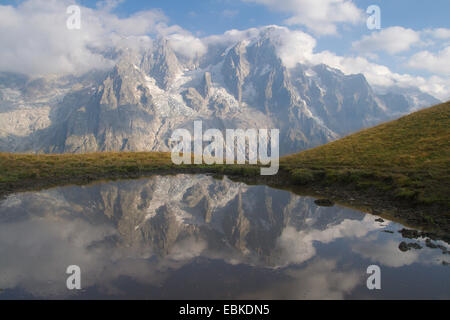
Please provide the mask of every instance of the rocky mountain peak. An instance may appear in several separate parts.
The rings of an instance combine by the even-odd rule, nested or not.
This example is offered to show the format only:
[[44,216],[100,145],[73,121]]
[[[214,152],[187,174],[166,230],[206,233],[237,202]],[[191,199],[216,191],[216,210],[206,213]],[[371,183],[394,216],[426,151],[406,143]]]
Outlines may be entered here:
[[177,74],[179,74],[182,69],[177,57],[169,45],[167,39],[161,38],[154,44],[154,48],[146,53],[142,59],[140,67],[147,75],[155,79],[157,84],[161,89],[166,90],[175,78]]
[[242,99],[242,86],[244,82],[250,71],[250,66],[247,60],[246,55],[246,46],[245,42],[240,42],[230,49],[227,54],[223,63],[222,71],[225,83],[230,91],[240,103]]
[[114,109],[119,106],[128,105],[137,105],[140,101],[140,95],[137,93],[138,85],[142,80],[142,75],[134,63],[132,56],[128,55],[121,58],[114,68],[100,86],[98,91],[99,91],[101,95],[100,104],[109,109]]
[[205,72],[199,87],[199,93],[205,98],[207,98],[210,94],[212,87],[211,73],[209,72]]

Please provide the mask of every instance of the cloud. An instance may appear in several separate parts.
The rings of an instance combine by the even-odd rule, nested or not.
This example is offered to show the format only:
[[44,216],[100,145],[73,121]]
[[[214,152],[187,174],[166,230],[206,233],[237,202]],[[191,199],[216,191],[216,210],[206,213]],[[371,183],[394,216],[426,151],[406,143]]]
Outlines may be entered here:
[[304,62],[310,59],[313,55],[313,51],[316,45],[316,40],[311,36],[303,32],[299,31],[291,31],[287,29],[283,28],[279,34],[280,44],[277,50],[279,56],[283,61],[284,64],[289,68],[293,67],[299,62]]
[[402,27],[396,26],[394,27],[390,27],[363,37],[361,40],[352,43],[353,48],[358,51],[367,53],[384,51],[390,54],[395,54],[410,50],[411,46],[420,43],[420,34],[412,29],[406,29]]
[[363,73],[372,85],[383,87],[395,86],[404,87],[415,87],[442,100],[448,100],[450,97],[450,80],[447,75],[450,75],[450,66],[448,62],[450,58],[450,49],[449,44],[435,42],[436,39],[441,40],[450,39],[450,29],[444,28],[428,29],[417,31],[397,26],[391,27],[364,37],[360,40],[352,43],[353,48],[369,57],[375,52],[382,51],[392,54],[405,53],[415,46],[441,48],[441,50],[436,52],[425,50],[416,53],[408,58],[404,66],[413,69],[426,71],[435,74],[427,78],[419,76],[415,76],[408,74],[400,74],[392,72],[385,66],[373,63],[363,57],[339,57],[329,52],[322,52],[314,57],[326,63],[347,73],[358,72]]
[[[116,280],[124,276],[134,279],[144,285],[153,285],[162,283],[170,273],[188,263],[194,258],[201,255],[207,244],[202,240],[187,238],[174,244],[170,253],[160,260],[156,259],[147,259],[156,255],[150,246],[141,251],[129,246],[124,249],[112,241],[112,236],[118,236],[118,230],[112,225],[94,225],[82,219],[71,220],[68,216],[61,215],[57,218],[40,219],[32,217],[23,221],[4,224],[0,224],[0,253],[2,257],[0,261],[0,289],[13,289],[19,287],[37,298],[67,298],[73,296],[75,292],[67,290],[66,281],[68,276],[65,272],[68,266],[74,264],[80,266],[82,274],[82,287],[86,289],[94,286],[103,293],[110,294],[118,294],[121,286]],[[43,212],[52,207],[47,202]]]
[[43,219],[28,219],[24,221],[0,225],[0,253],[2,257],[0,261],[0,287],[4,289],[19,287],[37,297],[65,296],[70,294],[65,285],[66,276],[65,271],[69,265],[76,264],[82,267],[83,275],[83,286],[87,286],[98,279],[106,265],[107,259],[111,257],[111,252],[106,253],[99,250],[89,250],[90,246],[105,240],[110,236],[115,234],[115,230],[109,226],[94,226],[82,220],[75,220],[71,221],[65,220],[44,221]]
[[258,37],[264,28],[249,28],[251,29],[241,30],[233,29],[229,30],[222,34],[217,35],[213,35],[203,38],[202,40],[207,46],[221,44],[226,46],[247,39]]
[[412,250],[408,252],[400,252],[399,247],[398,249],[399,243],[393,240],[389,240],[380,244],[374,244],[373,241],[364,241],[357,243],[353,244],[352,250],[356,253],[360,254],[363,258],[369,259],[373,262],[381,264],[384,266],[393,267],[400,267],[412,264],[418,262],[419,258],[419,252]]
[[362,221],[348,219],[344,220],[338,225],[329,226],[324,230],[313,229],[311,230],[302,230],[298,231],[292,227],[285,227],[277,242],[277,246],[279,254],[278,266],[286,266],[292,264],[300,264],[312,258],[317,253],[313,244],[317,242],[324,243],[330,243],[341,238],[361,238],[366,236],[373,231],[381,228],[370,215],[366,215]]
[[270,25],[259,28],[252,28],[245,30],[230,30],[221,35],[210,36],[202,39],[203,42],[207,45],[215,45],[220,44],[227,46],[246,40],[250,41],[259,37],[263,34],[269,35],[276,44],[277,55],[282,59],[284,64],[289,68],[294,67],[297,63],[306,61],[311,58],[314,49],[316,45],[316,40],[310,35],[304,32],[297,30],[291,30],[285,27],[274,25]]
[[407,66],[416,69],[425,70],[433,73],[440,74],[448,76],[450,75],[450,46],[448,46],[437,53],[433,53],[429,51],[422,51],[415,54],[408,60]]
[[72,1],[40,0],[28,0],[17,5],[17,7],[0,5],[0,42],[3,48],[0,52],[0,70],[5,71],[18,72],[33,75],[42,75],[54,73],[75,73],[80,74],[95,68],[107,68],[112,66],[113,62],[100,53],[110,48],[116,48],[134,46],[139,47],[143,45],[148,46],[152,43],[149,35],[163,32],[180,31],[181,27],[167,27],[167,19],[161,11],[157,10],[140,11],[128,17],[121,18],[109,12],[122,1],[104,1],[94,9],[80,6],[81,18],[81,30],[69,30],[66,25],[66,21],[70,15],[66,13],[67,6],[74,4]]
[[446,28],[438,28],[434,29],[428,29],[423,32],[435,38],[440,39],[450,39],[450,29]]
[[167,39],[169,40],[169,44],[174,51],[179,54],[189,59],[193,59],[193,58],[202,56],[206,53],[207,49],[206,45],[198,38],[195,37],[189,33],[185,32],[179,32],[167,35]]
[[296,63],[303,63],[311,59],[313,55],[313,51],[316,45],[316,40],[310,35],[304,32],[297,30],[291,30],[285,27],[274,25],[270,25],[259,28],[252,28],[245,30],[230,30],[221,35],[210,36],[202,39],[203,42],[208,46],[220,44],[224,46],[228,46],[246,40],[250,41],[256,39],[264,34],[270,36],[273,42],[275,42],[278,56],[282,59],[284,64],[289,68],[295,67]]
[[241,0],[245,2],[264,5],[273,10],[292,15],[284,22],[289,25],[301,25],[306,27],[313,32],[320,35],[333,34],[337,34],[337,24],[342,23],[346,23],[355,24],[363,21],[363,12],[350,0]]
[[265,299],[269,300],[274,299],[293,299],[302,300],[333,299],[331,300],[343,299],[357,287],[365,281],[357,270],[353,269],[343,270],[339,267],[336,260],[328,259],[321,259],[317,258],[301,269],[287,269],[282,273],[287,276],[289,280],[284,280],[278,281],[274,284],[269,286],[269,289],[259,289],[258,292],[247,292],[240,296],[239,299]]
[[346,295],[350,293],[362,282],[362,277],[357,270],[349,270],[343,271],[338,269],[337,261],[329,259],[317,259],[304,269],[298,270],[288,270],[286,273],[292,277],[292,282],[286,286],[287,292],[291,291],[292,295],[295,299],[306,299],[310,300],[321,299],[344,299]]
[[[431,250],[427,248],[423,248],[420,250],[410,250],[406,252],[401,252],[399,249],[399,239],[395,240],[378,237],[377,241],[374,241],[366,239],[361,239],[361,241],[352,244],[352,251],[358,254],[362,257],[375,263],[390,267],[401,267],[414,264],[429,265],[439,265],[441,262],[442,255],[440,251],[436,250]],[[424,247],[425,247],[425,239],[414,241]]]

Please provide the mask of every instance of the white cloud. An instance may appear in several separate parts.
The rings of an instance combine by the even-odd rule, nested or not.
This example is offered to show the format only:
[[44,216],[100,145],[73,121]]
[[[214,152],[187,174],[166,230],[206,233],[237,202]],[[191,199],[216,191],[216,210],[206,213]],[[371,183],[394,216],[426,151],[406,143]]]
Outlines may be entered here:
[[309,60],[313,54],[313,51],[316,45],[316,40],[310,35],[304,32],[297,30],[291,30],[287,28],[274,25],[271,25],[259,28],[253,28],[241,31],[239,30],[230,30],[221,35],[212,36],[202,39],[207,45],[220,43],[226,45],[230,45],[245,40],[252,40],[264,34],[270,34],[271,38],[276,44],[277,54],[282,59],[284,64],[289,68],[294,67],[297,63]]
[[201,56],[205,54],[207,50],[206,46],[200,39],[193,36],[189,33],[183,32],[178,32],[180,33],[175,33],[167,35],[167,39],[169,40],[169,44],[174,51],[179,54],[185,57],[190,59]]
[[206,45],[210,45],[221,44],[227,45],[247,39],[253,38],[259,36],[262,29],[260,28],[251,28],[246,30],[242,30],[232,29],[225,32],[224,34],[208,36],[208,37],[201,39]]
[[414,250],[407,252],[400,252],[398,247],[399,243],[393,240],[389,240],[380,244],[378,243],[374,244],[373,241],[362,241],[358,243],[353,244],[352,250],[360,255],[365,258],[377,263],[390,267],[400,267],[413,264],[419,260],[419,253]]
[[329,259],[318,259],[303,269],[290,269],[285,272],[293,279],[287,283],[283,289],[291,294],[290,298],[298,299],[317,300],[315,299],[333,300],[344,299],[346,295],[353,291],[363,280],[357,270],[340,270],[337,261]]
[[[442,100],[448,100],[450,97],[450,80],[448,77],[450,74],[450,48],[449,44],[435,42],[436,39],[441,40],[450,39],[450,29],[444,28],[428,29],[417,31],[396,26],[382,30],[353,43],[353,48],[369,57],[376,51],[384,51],[391,54],[403,53],[415,46],[430,46],[445,47],[440,51],[436,52],[432,52],[428,50],[421,51],[409,57],[404,65],[412,69],[428,71],[435,74],[427,78],[405,74],[392,73],[386,66],[373,63],[365,58],[359,57],[340,57],[336,56],[332,53],[324,52],[317,54],[315,58],[340,69],[345,72],[359,72],[363,73],[371,84],[376,86],[387,87],[395,85],[401,87],[415,87],[436,97]],[[447,78],[438,76],[447,76]]]
[[410,50],[411,46],[420,43],[420,34],[412,29],[406,29],[402,27],[396,26],[378,31],[364,37],[360,40],[352,43],[353,48],[360,52],[378,52],[383,51],[394,54]]
[[446,28],[438,28],[434,29],[428,29],[424,31],[424,33],[430,35],[435,38],[440,39],[450,39],[450,29]]
[[355,24],[363,20],[363,12],[350,0],[241,0],[245,2],[261,4],[266,6],[274,10],[287,13],[292,16],[284,21],[289,25],[303,25],[316,34],[337,34],[337,23],[346,23]]
[[314,49],[316,45],[316,40],[312,37],[304,32],[298,31],[290,31],[284,28],[279,34],[280,41],[280,45],[277,49],[279,57],[283,60],[284,64],[289,68],[293,67],[299,62],[304,62],[312,58]]
[[358,270],[354,269],[339,268],[337,260],[327,259],[316,259],[300,269],[296,268],[290,268],[282,271],[288,278],[288,280],[283,279],[278,281],[267,289],[261,288],[256,292],[253,291],[242,294],[239,298],[244,300],[253,299],[263,299],[268,300],[275,299],[280,299],[315,300],[320,299],[325,300],[330,299],[334,300],[343,299],[359,285],[365,282]]
[[[174,34],[179,33],[185,36],[187,41],[192,40],[184,30],[177,26],[167,26],[167,18],[158,10],[141,11],[125,18],[121,18],[109,12],[122,1],[118,0],[103,1],[96,9],[81,7],[81,30],[69,30],[66,26],[66,21],[69,16],[66,12],[67,7],[74,2],[69,0],[59,1],[29,0],[19,4],[17,7],[0,5],[0,42],[3,48],[0,52],[0,70],[36,75],[41,75],[53,73],[82,73],[95,68],[106,68],[112,66],[113,62],[103,57],[99,52],[112,47],[116,48],[134,46],[138,47],[151,45],[149,34],[158,34],[162,33],[173,36],[175,46],[179,46],[181,36],[177,38]],[[189,49],[193,50],[199,47],[198,41],[194,41],[194,48]]]
[[82,266],[84,286],[88,286],[93,282],[98,280],[106,266],[107,258],[111,258],[110,253],[106,254],[100,250],[89,250],[89,246],[106,239],[110,236],[115,234],[115,230],[108,226],[94,226],[82,220],[76,220],[70,221],[65,219],[49,221],[41,219],[26,219],[28,220],[13,223],[0,225],[0,240],[2,244],[0,251],[2,258],[0,262],[0,288],[11,288],[20,287],[37,297],[70,296],[71,292],[65,287],[65,269],[76,261],[77,265]]
[[437,53],[433,53],[429,51],[422,51],[415,54],[410,58],[407,64],[410,67],[416,69],[425,70],[433,73],[445,75],[450,76],[450,46],[448,46]]
[[374,220],[372,216],[368,215],[361,221],[348,219],[344,220],[338,225],[330,226],[324,230],[319,230],[315,229],[309,230],[302,230],[298,231],[294,228],[289,226],[285,228],[277,241],[277,251],[279,255],[278,266],[286,266],[290,264],[300,264],[310,259],[316,255],[314,242],[330,243],[340,238],[361,238],[373,231],[382,228]]

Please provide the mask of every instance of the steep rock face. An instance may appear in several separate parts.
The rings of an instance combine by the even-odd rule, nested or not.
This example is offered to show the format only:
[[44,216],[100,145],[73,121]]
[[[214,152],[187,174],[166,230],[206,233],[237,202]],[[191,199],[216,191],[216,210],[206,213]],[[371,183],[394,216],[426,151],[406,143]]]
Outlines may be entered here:
[[338,70],[330,68],[325,65],[320,65],[310,68],[303,66],[299,66],[291,72],[294,84],[298,90],[300,95],[314,115],[321,119],[328,128],[340,135],[344,135],[386,120],[389,116],[382,107],[377,103],[377,97],[363,75],[351,75],[347,76]]
[[410,108],[410,104],[405,96],[398,94],[396,94],[391,92],[385,94],[379,95],[379,97],[383,103],[387,106],[394,106],[395,108],[396,109],[392,108],[393,113],[394,112],[403,113],[407,112]]
[[198,91],[202,96],[204,98],[208,98],[211,92],[212,87],[212,83],[211,76],[210,72],[205,72],[199,87],[198,90]]
[[194,88],[187,88],[182,94],[184,100],[188,106],[198,112],[200,111],[204,111],[206,107],[206,101],[202,95]]
[[[87,152],[113,150],[136,150],[148,148],[148,142],[129,139],[138,134],[153,139],[156,131],[154,125],[158,123],[154,116],[154,111],[149,102],[151,98],[149,91],[138,85],[140,76],[131,65],[121,62],[109,73],[104,81],[94,90],[84,89],[66,94],[55,115],[56,120],[54,125],[41,134],[46,142],[40,146],[44,152]],[[57,132],[56,136],[50,133]]]
[[425,106],[430,106],[435,105],[440,103],[441,101],[428,94],[427,94],[415,89],[410,89],[400,88],[394,87],[388,92],[377,95],[381,99],[380,103],[384,105],[387,110],[394,114],[400,115],[421,109]]
[[224,78],[224,81],[227,86],[229,90],[234,96],[239,103],[242,99],[242,86],[245,80],[249,73],[249,64],[246,58],[246,47],[244,43],[239,43],[231,49],[228,53],[223,63],[222,73]]
[[166,40],[160,38],[152,47],[140,52],[122,50],[113,69],[106,72],[93,72],[80,76],[50,76],[45,78],[31,79],[25,76],[0,72],[0,151],[25,152],[153,151],[169,151],[169,138],[176,128],[186,128],[192,132],[194,120],[203,120],[204,129],[215,128],[221,130],[237,128],[280,129],[280,154],[292,153],[326,143],[347,134],[392,118],[435,102],[432,97],[419,92],[396,91],[376,94],[362,75],[345,75],[338,70],[322,65],[312,66],[299,64],[294,68],[288,69],[278,55],[276,34],[268,30],[256,37],[240,41],[228,46],[212,45],[205,57],[197,61],[189,61],[176,55]]
[[149,76],[155,79],[156,83],[161,89],[166,90],[170,85],[181,68],[179,64],[178,60],[175,54],[169,46],[167,40],[161,39],[157,42],[155,50],[149,52],[142,58],[141,65],[141,69]]
[[280,138],[282,142],[280,146],[280,152],[284,154],[308,148],[308,147],[322,144],[337,138],[337,135],[315,119],[303,100],[299,96],[292,84],[290,74],[276,53],[276,45],[267,33],[253,42],[242,41],[230,50],[225,60],[222,71],[229,89],[239,103],[251,106],[269,117],[272,121],[274,128],[280,128]]

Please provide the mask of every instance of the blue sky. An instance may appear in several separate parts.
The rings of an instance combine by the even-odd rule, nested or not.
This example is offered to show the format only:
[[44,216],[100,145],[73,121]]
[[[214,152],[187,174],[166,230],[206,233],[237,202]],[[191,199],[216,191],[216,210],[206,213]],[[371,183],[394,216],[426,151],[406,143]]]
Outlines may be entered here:
[[[244,2],[237,0],[192,0],[188,1],[180,0],[127,0],[118,4],[114,12],[121,16],[126,16],[139,11],[158,8],[175,23],[192,32],[200,32],[204,34],[213,34],[222,33],[233,28],[240,29],[271,24],[283,25],[283,20],[290,14],[276,12],[258,4]],[[355,0],[353,1],[359,8],[364,9],[371,5],[376,4],[382,9],[383,27],[394,26],[398,25],[415,29],[420,29],[436,27],[450,27],[450,21],[448,15],[450,11],[450,1],[446,0],[383,0]],[[76,2],[84,6],[95,8],[98,0],[80,0]],[[1,0],[0,4],[11,5],[17,5],[24,0]],[[228,9],[229,15],[223,14]]]
[[[230,29],[244,29],[271,24],[283,25],[283,20],[289,17],[288,13],[276,12],[262,5],[251,3],[247,3],[237,0],[193,0],[189,1],[175,0],[126,0],[118,5],[114,11],[121,16],[126,16],[138,11],[158,8],[162,10],[166,16],[170,17],[171,22],[177,24],[194,33],[199,33],[206,35],[222,33]],[[364,10],[371,5],[379,5],[382,11],[382,27],[401,26],[416,29],[421,29],[437,27],[450,27],[450,1],[446,0],[383,0],[356,0],[352,2]],[[90,7],[96,7],[97,0],[84,0],[77,3]],[[362,25],[361,33],[370,32]]]
[[[283,25],[283,20],[287,18],[290,14],[275,12],[260,4],[246,3],[236,0],[193,0],[189,1],[175,0],[128,0],[119,4],[114,11],[118,14],[125,16],[138,11],[159,8],[175,23],[194,33],[199,32],[203,34],[215,34],[222,33],[230,29],[246,29],[252,27],[273,24]],[[359,8],[364,9],[373,4],[379,5],[382,11],[383,27],[396,26],[398,25],[415,29],[422,29],[436,27],[450,27],[449,15],[450,11],[450,1],[446,0],[383,0],[357,0],[353,1]],[[96,0],[84,0],[77,3],[90,7],[96,7]],[[225,9],[229,11],[229,16],[224,15]],[[364,28],[363,32],[369,31]]]
[[[237,0],[125,0],[117,5],[113,12],[123,17],[139,11],[160,8],[173,24],[177,24],[190,31],[202,35],[220,34],[230,29],[244,29],[272,24],[284,25],[283,20],[289,17],[288,13],[276,12],[262,5],[251,3],[247,3]],[[374,4],[380,6],[382,13],[382,27],[401,26],[418,30],[427,28],[440,27],[450,27],[450,20],[448,16],[450,12],[450,1],[446,0],[354,0],[355,5],[364,10],[369,6]],[[80,0],[76,2],[84,6],[95,8],[98,0]],[[0,4],[16,5],[24,0],[0,0]],[[363,26],[358,34],[369,33],[368,29]]]
[[[231,29],[244,30],[253,27],[257,27],[274,24],[279,25],[287,25],[283,22],[290,16],[289,12],[279,12],[258,3],[248,3],[237,0],[193,0],[189,1],[173,0],[150,0],[146,1],[134,0],[127,0],[118,4],[113,12],[120,16],[125,17],[142,10],[159,9],[168,17],[171,24],[176,24],[200,37],[215,34],[221,34]],[[371,5],[377,5],[381,8],[382,28],[397,26],[419,30],[435,28],[450,28],[450,0],[435,0],[431,2],[426,0],[356,0],[352,2],[359,8],[364,11]],[[365,35],[369,35],[373,32],[363,23],[356,26],[340,28],[338,34],[330,36],[322,35],[316,37],[318,50],[330,50],[341,55],[358,55],[352,49],[352,43]],[[402,65],[403,57],[397,57],[387,54],[379,53],[379,59],[391,69],[396,72],[403,72],[407,71]],[[77,1],[83,5],[95,8],[97,1],[92,0]],[[422,76],[428,76],[432,74],[426,70],[415,70],[415,74]],[[309,32],[304,26],[288,26],[292,28]]]
[[[54,0],[0,0],[0,6],[12,5],[16,9],[18,16],[29,14],[24,4],[33,4],[33,10],[47,12],[52,5],[53,11],[61,3],[75,3],[83,7],[92,8],[92,15],[98,15],[101,20],[104,13],[97,12],[101,3],[113,5],[108,11],[109,19],[112,15],[124,21],[140,12],[160,10],[168,27],[176,25],[200,40],[211,35],[220,35],[231,29],[245,30],[274,24],[286,27],[293,31],[302,31],[315,39],[314,53],[319,53],[324,51],[333,53],[315,58],[340,68],[352,72],[363,72],[369,80],[379,84],[381,74],[386,73],[380,66],[386,66],[391,80],[399,81],[406,85],[420,84],[422,90],[444,98],[450,98],[450,30],[450,0],[444,0],[383,0],[230,0],[194,0],[190,1],[172,0],[151,0],[147,1],[129,0],[62,0],[58,3]],[[365,22],[367,18],[366,9],[371,5],[378,5],[381,10],[381,30],[369,30]],[[4,10],[7,18],[12,14]]]

